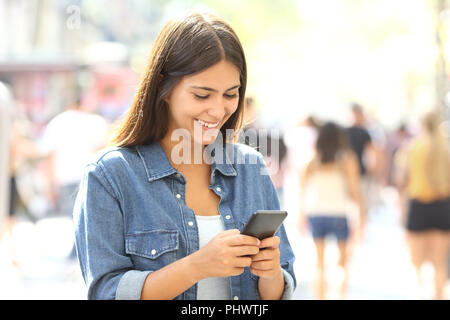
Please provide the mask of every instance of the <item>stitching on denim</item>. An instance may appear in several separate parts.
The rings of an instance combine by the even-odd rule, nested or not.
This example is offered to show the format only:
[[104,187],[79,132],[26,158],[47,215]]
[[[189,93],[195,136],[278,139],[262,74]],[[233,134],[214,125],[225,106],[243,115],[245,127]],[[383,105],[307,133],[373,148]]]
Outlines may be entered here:
[[108,188],[111,190],[107,193],[110,193],[111,196],[118,201],[118,197],[115,193],[110,180],[106,171],[107,171],[103,164],[101,162],[98,166],[100,169],[100,173],[107,184],[108,186],[107,188],[105,183],[104,187],[105,185],[105,189],[109,189]]
[[[153,231],[145,231],[129,234],[127,234],[125,238],[126,244],[126,249],[127,253],[138,255],[146,258],[155,259],[167,252],[178,250],[179,248],[178,230],[155,230]],[[132,243],[131,238],[139,238],[140,234],[145,240],[154,236],[162,236],[160,235],[169,236],[170,242],[163,241],[162,244],[165,245],[158,249],[157,254],[153,255],[150,253],[151,248],[146,249],[142,250],[137,250],[130,244]]]
[[135,148],[135,149],[139,156],[143,164],[145,171],[147,175],[147,177],[150,181],[151,178],[151,175],[149,171],[149,168],[148,168],[144,158],[139,148],[138,147],[137,145]]

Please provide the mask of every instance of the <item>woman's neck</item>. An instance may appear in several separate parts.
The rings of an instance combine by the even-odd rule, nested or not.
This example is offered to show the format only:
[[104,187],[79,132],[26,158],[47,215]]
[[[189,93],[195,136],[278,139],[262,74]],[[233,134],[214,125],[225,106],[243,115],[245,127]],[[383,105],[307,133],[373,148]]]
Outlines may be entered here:
[[195,142],[184,139],[180,141],[174,141],[170,139],[170,135],[166,135],[160,142],[160,144],[167,156],[171,165],[176,169],[180,171],[191,170],[202,168],[206,166],[209,167],[209,164],[204,160],[203,156],[205,148],[205,145],[196,144]]

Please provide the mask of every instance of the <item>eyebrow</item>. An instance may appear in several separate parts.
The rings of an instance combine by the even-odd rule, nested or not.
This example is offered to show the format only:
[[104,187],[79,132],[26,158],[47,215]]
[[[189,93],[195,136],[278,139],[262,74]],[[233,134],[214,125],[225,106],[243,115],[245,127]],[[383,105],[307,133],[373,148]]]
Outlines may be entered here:
[[[200,89],[213,92],[218,92],[218,90],[212,88],[201,86],[192,86],[189,88]],[[232,90],[240,87],[240,85],[236,85],[226,90],[225,91],[225,92],[230,91]]]

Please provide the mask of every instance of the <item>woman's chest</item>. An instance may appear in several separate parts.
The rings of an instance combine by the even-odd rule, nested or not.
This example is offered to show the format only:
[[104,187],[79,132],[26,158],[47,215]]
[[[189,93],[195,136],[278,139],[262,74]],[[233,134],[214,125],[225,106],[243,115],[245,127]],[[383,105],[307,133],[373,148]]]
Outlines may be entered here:
[[186,176],[186,189],[185,193],[186,205],[193,210],[196,215],[201,215],[205,216],[210,215],[215,215],[219,214],[218,207],[220,200],[220,196],[215,193],[214,191],[209,188],[209,180]]

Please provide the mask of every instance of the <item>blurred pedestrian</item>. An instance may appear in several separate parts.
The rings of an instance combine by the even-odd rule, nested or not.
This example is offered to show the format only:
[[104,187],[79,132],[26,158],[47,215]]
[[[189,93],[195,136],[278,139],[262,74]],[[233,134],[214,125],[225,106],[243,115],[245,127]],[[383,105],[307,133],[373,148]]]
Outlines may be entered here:
[[10,164],[10,135],[12,123],[12,97],[9,88],[0,81],[0,227],[3,227],[3,223],[7,218],[9,210],[9,199],[10,181],[9,183],[10,176],[9,172]]
[[[81,100],[81,96],[76,96],[74,100],[68,103],[66,110],[52,118],[47,125],[39,142],[42,155],[46,156],[48,176],[50,183],[50,199],[58,215],[72,219],[72,212],[77,190],[82,177],[85,165],[90,162],[97,152],[106,146],[107,142],[108,128],[108,124],[106,120],[99,115],[84,110]],[[72,259],[76,258],[75,247],[69,256]]]
[[335,237],[339,251],[339,260],[338,264],[343,274],[339,295],[341,299],[345,297],[347,281],[347,271],[346,267],[348,254],[347,246],[349,238],[355,227],[355,220],[351,217],[352,202],[356,204],[359,211],[363,210],[360,194],[358,160],[349,147],[345,133],[339,126],[332,122],[327,122],[319,130],[316,146],[316,153],[314,157],[308,164],[301,177],[300,209],[299,224],[300,230],[303,234],[309,226],[315,245],[317,257],[317,272],[316,287],[318,299],[326,299],[325,241],[328,236]]
[[284,162],[284,178],[283,183],[284,187],[283,198],[284,207],[289,212],[299,212],[298,196],[301,191],[298,177],[301,175],[306,166],[313,157],[315,152],[315,144],[316,142],[318,129],[320,125],[318,120],[314,116],[310,115],[300,120],[296,126],[287,130],[283,136],[283,140],[286,147],[286,158]]
[[403,174],[402,172],[406,158],[404,151],[413,137],[406,123],[401,123],[391,135],[389,141],[390,139],[389,174],[388,182],[391,186],[395,187],[398,195],[397,204],[400,214],[399,219],[400,225],[405,225],[406,221],[408,196],[407,196],[405,188],[399,184],[399,180]]
[[254,97],[248,96],[245,100],[244,118],[242,131],[239,137],[238,142],[248,145],[262,154],[270,176],[277,192],[280,202],[280,207],[283,208],[284,176],[286,161],[286,147],[284,143],[283,134],[279,128],[264,128],[259,121]]
[[397,152],[405,147],[409,142],[413,135],[410,132],[406,123],[401,123],[389,136],[388,143],[389,147],[388,166],[388,176],[387,181],[389,185],[394,186],[396,185],[395,181],[396,173],[396,164],[395,160]]
[[375,117],[365,116],[366,122],[365,128],[366,128],[371,138],[371,142],[365,156],[367,157],[366,166],[367,171],[366,175],[369,181],[368,191],[366,191],[367,195],[367,202],[366,207],[368,210],[367,214],[369,215],[373,212],[375,214],[381,210],[385,210],[382,196],[381,196],[383,188],[387,187],[388,175],[388,155],[387,134],[385,129],[383,126]]
[[353,124],[346,129],[350,145],[357,157],[360,173],[359,177],[360,181],[359,185],[361,189],[360,193],[365,209],[360,212],[359,235],[361,238],[365,238],[365,230],[372,197],[371,192],[373,192],[373,182],[371,172],[376,165],[377,152],[375,150],[371,136],[366,128],[367,124],[366,118],[362,106],[356,103],[352,104]]
[[421,268],[426,261],[430,261],[434,269],[434,299],[444,299],[444,290],[447,279],[447,256],[449,251],[450,237],[450,157],[448,144],[440,127],[441,120],[438,114],[434,112],[429,112],[423,117],[421,131],[417,137],[413,139],[404,152],[403,173],[400,177],[399,183],[405,188],[409,200],[406,223],[407,237],[412,263],[416,271],[418,283],[422,285]]
[[[0,240],[3,240],[5,235],[8,239],[8,244],[11,263],[15,267],[20,268],[13,242],[13,232],[17,222],[17,204],[22,204],[26,216],[33,222],[35,222],[34,218],[28,211],[25,203],[21,198],[18,190],[16,178],[18,169],[23,161],[30,157],[36,156],[37,148],[29,139],[26,139],[22,131],[22,123],[16,115],[16,111],[13,106],[13,99],[9,88],[4,84],[0,83],[0,108],[3,108],[4,113],[0,115],[1,119],[0,130],[2,130],[1,134],[1,151],[2,158],[0,162],[1,171],[0,200],[1,209]],[[6,184],[4,180],[6,175],[7,179]]]
[[15,111],[12,112],[12,120],[10,137],[9,168],[9,212],[8,217],[5,223],[5,232],[9,235],[10,241],[10,249],[12,256],[12,264],[17,267],[20,267],[20,263],[16,258],[16,254],[12,238],[13,231],[17,224],[18,220],[17,218],[18,214],[23,214],[30,222],[35,223],[37,218],[29,211],[28,204],[22,196],[18,181],[21,169],[22,169],[27,161],[38,158],[40,155],[38,146],[27,136],[26,132],[28,121],[19,117]]
[[243,126],[238,142],[248,145],[258,151],[260,151],[259,144],[260,137],[259,136],[261,129],[263,129],[259,123],[258,114],[255,103],[255,98],[251,96],[247,96],[245,100],[244,117],[243,122]]

